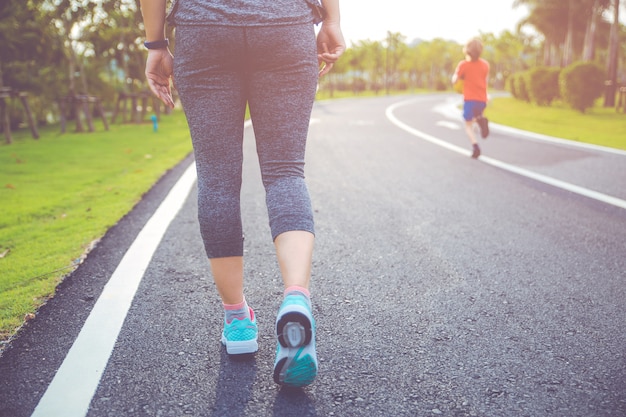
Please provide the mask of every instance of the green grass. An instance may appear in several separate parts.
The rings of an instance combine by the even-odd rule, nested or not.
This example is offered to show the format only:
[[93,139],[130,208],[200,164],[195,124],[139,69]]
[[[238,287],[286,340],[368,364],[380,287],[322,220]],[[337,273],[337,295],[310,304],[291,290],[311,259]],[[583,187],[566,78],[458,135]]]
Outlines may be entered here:
[[615,108],[605,108],[600,101],[584,114],[570,108],[559,102],[554,103],[549,107],[542,107],[507,97],[493,98],[486,109],[486,115],[492,122],[534,132],[571,140],[626,150],[626,114],[617,112]]
[[35,311],[54,291],[61,279],[73,269],[93,241],[98,239],[134,206],[163,173],[181,161],[191,150],[187,124],[181,111],[161,117],[158,133],[153,131],[151,123],[113,125],[107,133],[99,125],[96,132],[60,134],[58,128],[47,128],[41,131],[41,137],[38,141],[31,138],[28,130],[15,133],[13,145],[0,145],[0,303],[0,340],[6,339],[21,325],[25,316]]

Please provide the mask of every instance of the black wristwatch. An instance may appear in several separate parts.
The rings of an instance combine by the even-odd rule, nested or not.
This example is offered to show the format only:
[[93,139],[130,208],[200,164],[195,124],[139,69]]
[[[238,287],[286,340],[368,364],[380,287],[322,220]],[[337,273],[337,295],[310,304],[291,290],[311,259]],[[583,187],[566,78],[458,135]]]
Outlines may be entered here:
[[169,42],[168,38],[163,40],[159,40],[150,42],[144,42],[144,46],[148,49],[163,49],[168,47],[169,46]]

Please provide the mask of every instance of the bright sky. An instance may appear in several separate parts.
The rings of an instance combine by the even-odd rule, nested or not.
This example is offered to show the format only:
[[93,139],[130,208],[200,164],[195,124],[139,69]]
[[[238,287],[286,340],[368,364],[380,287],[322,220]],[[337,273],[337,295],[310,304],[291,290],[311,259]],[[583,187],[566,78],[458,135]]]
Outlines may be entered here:
[[499,34],[506,29],[515,32],[516,24],[529,14],[524,6],[512,7],[514,0],[339,0],[343,33],[348,45],[361,40],[383,41],[386,37],[387,31],[399,32],[406,36],[406,41],[410,42],[417,38],[424,40],[431,40],[438,37],[459,42],[463,44],[473,37],[479,36],[480,32]]

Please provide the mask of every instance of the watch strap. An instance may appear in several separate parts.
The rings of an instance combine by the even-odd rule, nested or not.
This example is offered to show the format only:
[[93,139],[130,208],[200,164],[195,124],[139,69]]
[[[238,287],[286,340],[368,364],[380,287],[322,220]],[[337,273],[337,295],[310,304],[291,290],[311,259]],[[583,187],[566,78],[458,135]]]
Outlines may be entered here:
[[167,39],[163,39],[165,40],[160,40],[148,42],[148,41],[144,42],[144,46],[148,49],[163,49],[168,47],[169,45],[169,40]]

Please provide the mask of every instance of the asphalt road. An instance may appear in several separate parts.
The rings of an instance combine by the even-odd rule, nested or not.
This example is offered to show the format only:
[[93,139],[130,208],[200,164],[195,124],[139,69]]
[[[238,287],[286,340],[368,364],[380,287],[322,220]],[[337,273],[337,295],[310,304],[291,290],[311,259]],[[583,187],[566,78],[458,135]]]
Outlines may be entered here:
[[[484,157],[473,161],[452,95],[329,100],[315,104],[310,132],[306,174],[316,214],[317,237],[311,291],[318,328],[317,338],[320,372],[315,384],[302,390],[281,389],[271,380],[275,346],[273,322],[283,292],[270,238],[251,129],[246,129],[243,205],[246,259],[246,297],[257,314],[260,328],[259,353],[237,360],[228,357],[219,342],[223,316],[197,229],[195,196],[190,158],[160,180],[131,213],[111,229],[85,261],[59,288],[57,293],[0,356],[0,416],[299,416],[511,416],[626,417],[626,153],[564,144],[493,126],[490,137],[481,143]],[[163,200],[170,201],[171,223],[158,215]],[[144,233],[154,223],[163,228],[163,235]],[[166,199],[172,187],[179,193]]]

